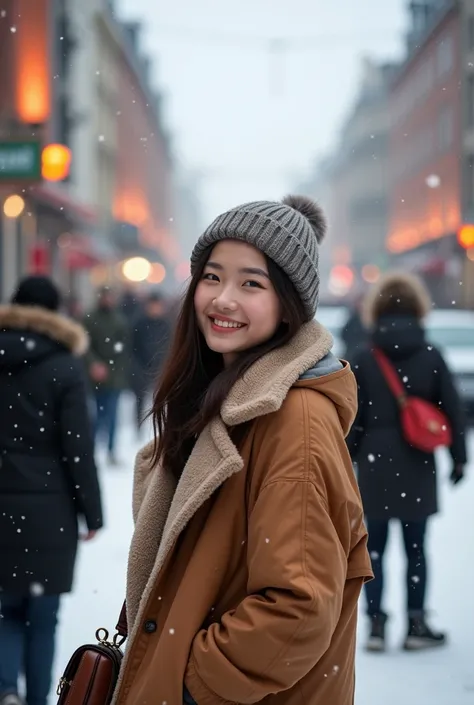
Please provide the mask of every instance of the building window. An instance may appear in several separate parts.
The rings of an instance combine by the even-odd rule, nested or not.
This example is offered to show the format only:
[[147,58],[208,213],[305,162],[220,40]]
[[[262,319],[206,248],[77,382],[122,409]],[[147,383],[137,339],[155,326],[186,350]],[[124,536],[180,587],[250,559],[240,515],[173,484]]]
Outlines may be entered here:
[[467,94],[466,98],[467,120],[467,127],[474,127],[474,75],[470,74],[467,79]]
[[470,51],[474,51],[474,16],[470,16],[468,20],[468,46]]
[[453,110],[451,106],[446,106],[442,108],[439,116],[438,125],[438,144],[440,152],[443,152],[447,150],[452,146],[454,135],[454,121]]
[[466,201],[467,205],[471,207],[474,206],[474,155],[468,155],[465,160],[465,175]]
[[440,79],[452,71],[454,61],[454,51],[453,42],[451,37],[447,37],[438,43],[437,50],[437,74]]

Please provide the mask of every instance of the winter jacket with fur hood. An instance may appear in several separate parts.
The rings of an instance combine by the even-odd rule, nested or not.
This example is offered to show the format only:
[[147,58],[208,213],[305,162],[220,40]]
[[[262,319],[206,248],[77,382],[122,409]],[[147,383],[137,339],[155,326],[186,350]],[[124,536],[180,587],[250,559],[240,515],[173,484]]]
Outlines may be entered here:
[[97,529],[102,526],[102,512],[86,398],[86,384],[82,361],[78,358],[87,350],[88,338],[83,328],[63,316],[41,308],[13,305],[0,307],[0,477],[0,593],[28,595],[34,590],[40,590],[46,594],[60,594],[71,590],[78,538],[78,518],[82,517],[90,530]]
[[[114,705],[142,705],[149,703],[182,704],[184,685],[198,705],[230,705],[234,703],[268,703],[274,705],[353,705],[354,698],[354,660],[358,598],[364,581],[371,576],[361,502],[345,441],[356,410],[356,387],[350,368],[330,356],[331,336],[317,323],[308,323],[288,345],[261,358],[232,389],[220,413],[200,435],[177,486],[173,478],[160,467],[150,468],[151,444],[137,456],[133,501],[136,526],[129,556],[127,602],[130,635]],[[247,434],[238,449],[231,441],[230,429],[247,423]]]
[[[435,456],[412,447],[406,442],[402,429],[399,406],[373,356],[371,348],[380,348],[391,361],[406,388],[407,394],[427,400],[443,411],[448,418],[452,432],[451,456],[455,464],[465,465],[466,458],[465,426],[461,403],[451,374],[440,352],[426,338],[421,320],[432,307],[424,291],[415,278],[399,273],[390,273],[375,287],[366,303],[365,318],[370,328],[370,346],[352,360],[358,387],[358,413],[348,439],[348,447],[358,467],[358,479],[366,515],[371,520],[387,520],[393,518],[415,522],[424,520],[438,511],[437,480]],[[404,308],[403,312],[393,312],[394,301]]]

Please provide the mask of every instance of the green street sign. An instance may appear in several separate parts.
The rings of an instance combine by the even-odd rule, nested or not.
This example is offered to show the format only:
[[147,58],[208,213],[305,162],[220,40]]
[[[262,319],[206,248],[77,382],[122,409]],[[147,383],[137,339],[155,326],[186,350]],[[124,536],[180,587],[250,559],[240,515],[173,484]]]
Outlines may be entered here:
[[41,180],[41,146],[39,141],[0,141],[0,183],[36,182]]

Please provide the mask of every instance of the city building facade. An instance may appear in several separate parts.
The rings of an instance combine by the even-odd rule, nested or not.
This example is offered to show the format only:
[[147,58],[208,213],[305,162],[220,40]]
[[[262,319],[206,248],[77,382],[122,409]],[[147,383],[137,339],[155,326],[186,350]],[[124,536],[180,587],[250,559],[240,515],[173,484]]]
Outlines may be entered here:
[[391,121],[389,148],[390,179],[389,200],[389,227],[387,245],[393,265],[417,272],[424,277],[436,302],[440,305],[473,306],[473,251],[461,245],[459,235],[464,225],[474,223],[474,63],[474,3],[470,0],[445,0],[431,3],[427,0],[410,4],[411,18],[406,57],[392,83],[390,99]]

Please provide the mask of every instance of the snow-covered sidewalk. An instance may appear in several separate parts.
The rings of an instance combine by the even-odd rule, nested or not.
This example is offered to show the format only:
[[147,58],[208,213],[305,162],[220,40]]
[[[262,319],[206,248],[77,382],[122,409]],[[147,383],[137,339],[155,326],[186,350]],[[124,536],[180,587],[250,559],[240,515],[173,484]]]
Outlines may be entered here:
[[[404,564],[398,527],[394,526],[386,565],[390,572],[386,608],[393,616],[390,625],[391,651],[384,655],[367,655],[359,647],[358,660],[356,705],[474,705],[474,611],[472,601],[474,577],[474,465],[467,481],[454,489],[447,483],[448,466],[444,463],[440,478],[443,513],[433,520],[429,536],[432,570],[429,604],[433,609],[432,620],[434,625],[449,632],[449,646],[438,651],[406,654],[399,649],[405,627],[403,575]],[[137,446],[133,431],[127,421],[130,409],[127,402],[123,410],[125,424],[120,433],[120,448],[125,467],[116,470],[102,464],[101,477],[106,513],[106,528],[95,541],[82,547],[78,566],[75,593],[64,598],[61,616],[60,636],[56,661],[56,682],[74,648],[82,643],[94,641],[95,629],[103,626],[113,631],[124,596],[127,552],[132,531],[131,508],[131,493],[133,461]],[[362,637],[366,629],[365,619],[361,615],[360,628]],[[470,438],[471,458],[474,458],[474,436]],[[329,677],[338,677],[336,669]],[[53,694],[51,703],[57,702]]]

